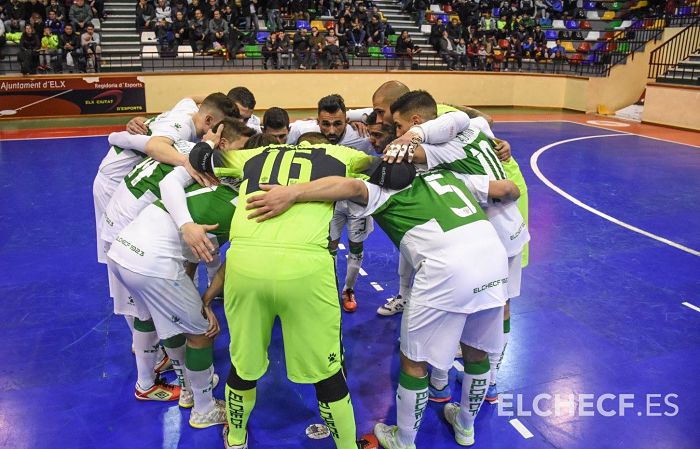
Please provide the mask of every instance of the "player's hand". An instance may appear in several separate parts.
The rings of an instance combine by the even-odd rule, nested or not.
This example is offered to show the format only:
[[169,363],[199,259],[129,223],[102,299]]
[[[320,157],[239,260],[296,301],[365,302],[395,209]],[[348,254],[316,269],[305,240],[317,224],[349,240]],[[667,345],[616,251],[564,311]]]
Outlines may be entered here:
[[211,128],[208,130],[202,139],[204,141],[210,141],[214,144],[214,148],[217,148],[219,144],[223,130],[224,126],[220,125],[215,132],[213,128]]
[[500,161],[505,162],[511,158],[511,148],[510,143],[504,140],[498,140],[495,147],[495,151]]
[[209,324],[208,328],[204,335],[209,338],[214,339],[220,332],[220,326],[216,317],[210,305],[208,305],[203,307],[203,312]]
[[408,163],[412,163],[415,152],[416,144],[414,143],[414,139],[419,137],[415,133],[408,131],[390,143],[384,150],[383,160],[389,163],[401,163],[405,157]]
[[295,203],[296,195],[292,186],[284,186],[264,184],[259,188],[267,193],[265,194],[250,196],[247,200],[246,210],[254,210],[248,215],[248,219],[255,218],[257,222],[262,222],[279,215],[283,213],[287,210]]
[[217,251],[217,250],[207,236],[207,232],[218,228],[218,224],[210,225],[201,225],[191,222],[183,225],[181,228],[183,239],[187,244],[198,259],[207,263],[212,262]]
[[208,173],[203,173],[198,171],[194,169],[187,158],[183,166],[188,172],[193,179],[202,186],[209,187],[220,184],[220,181],[214,176]]
[[358,121],[353,121],[349,122],[350,126],[362,137],[364,138],[369,137],[369,131],[367,125],[362,122]]
[[137,135],[146,135],[148,132],[148,128],[145,124],[146,118],[144,117],[135,117],[130,120],[126,125],[126,129],[130,134]]

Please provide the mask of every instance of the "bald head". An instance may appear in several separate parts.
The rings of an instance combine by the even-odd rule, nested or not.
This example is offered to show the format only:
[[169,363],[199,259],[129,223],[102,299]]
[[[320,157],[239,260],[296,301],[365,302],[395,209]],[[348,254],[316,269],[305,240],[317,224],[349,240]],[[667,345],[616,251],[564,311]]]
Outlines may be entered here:
[[373,107],[374,110],[377,114],[378,123],[386,122],[388,123],[392,123],[392,117],[390,111],[390,105],[403,95],[409,92],[410,90],[406,85],[396,80],[392,80],[384,83],[376,90],[372,97]]

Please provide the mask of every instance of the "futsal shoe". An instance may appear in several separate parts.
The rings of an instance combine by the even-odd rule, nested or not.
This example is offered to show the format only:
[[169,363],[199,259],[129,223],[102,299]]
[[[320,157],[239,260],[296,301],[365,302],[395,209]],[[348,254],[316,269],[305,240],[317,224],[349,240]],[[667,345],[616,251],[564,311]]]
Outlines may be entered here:
[[158,362],[157,362],[154,368],[154,372],[157,374],[161,374],[170,371],[174,370],[172,362],[165,352],[162,349],[163,358]]
[[191,427],[200,429],[226,423],[226,405],[224,400],[214,399],[215,404],[213,408],[206,413],[199,413],[193,410],[188,421]]
[[430,383],[428,387],[429,393],[429,400],[435,402],[439,403],[448,402],[451,398],[451,389],[448,383],[443,389],[438,389],[431,384]]
[[398,441],[396,435],[398,430],[398,426],[389,426],[383,423],[377,423],[374,428],[374,433],[380,444],[385,449],[416,449],[415,444],[407,446],[402,446]]
[[397,295],[383,305],[377,309],[377,314],[384,316],[391,316],[403,312],[406,304],[406,300],[404,300],[401,295]]
[[343,310],[349,313],[355,312],[357,308],[356,296],[353,289],[347,289],[342,292],[342,304]]
[[156,377],[154,384],[152,387],[146,390],[142,390],[137,384],[135,391],[135,396],[138,400],[151,401],[172,401],[179,400],[181,390],[180,386],[167,383],[163,378]]
[[229,428],[228,424],[224,424],[223,432],[222,432],[224,444],[224,448],[227,449],[248,449],[248,435],[246,431],[245,441],[240,445],[230,445],[228,442],[228,438]]
[[357,449],[380,449],[379,443],[376,437],[372,434],[368,434],[363,436],[360,440],[357,440]]
[[444,416],[448,423],[451,424],[455,433],[455,439],[458,444],[462,446],[469,446],[474,445],[475,441],[473,427],[466,429],[459,423],[458,418],[460,410],[460,404],[456,403],[449,403],[444,408]]
[[[178,405],[183,408],[192,408],[194,405],[194,399],[192,390],[182,388],[179,400]],[[218,374],[214,373],[212,380],[212,390],[217,386],[219,382],[219,378]]]
[[492,404],[498,403],[498,394],[497,385],[495,384],[490,384],[486,394],[484,400]]

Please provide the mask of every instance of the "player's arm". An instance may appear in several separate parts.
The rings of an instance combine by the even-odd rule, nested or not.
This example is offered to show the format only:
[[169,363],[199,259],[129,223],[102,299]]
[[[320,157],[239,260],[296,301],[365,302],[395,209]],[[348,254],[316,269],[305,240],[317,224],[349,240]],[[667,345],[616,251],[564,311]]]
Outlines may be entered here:
[[119,132],[110,133],[108,140],[111,145],[127,149],[135,150],[145,154],[146,143],[150,140],[150,136],[143,134],[135,134],[128,131],[123,131]]
[[225,275],[226,260],[221,265],[201,299],[203,303],[203,311],[209,323],[209,325],[205,335],[210,338],[215,338],[220,332],[220,327],[217,319],[211,307],[211,303],[215,297],[219,296],[223,291]]
[[297,202],[311,202],[316,201],[331,202],[343,200],[349,200],[361,204],[367,204],[368,196],[368,190],[364,182],[357,179],[334,176],[330,176],[306,183],[296,184],[289,186],[265,185],[259,187],[267,193],[248,197],[246,209],[252,211],[247,218],[261,222],[282,214]]
[[216,229],[219,225],[200,225],[194,222],[188,209],[186,197],[184,189],[195,181],[183,167],[177,167],[160,182],[161,200],[176,224],[182,233],[183,239],[190,248],[195,256],[208,263],[213,260],[213,253],[217,250],[206,235],[208,231]]
[[488,187],[488,196],[490,199],[494,199],[506,202],[516,201],[520,196],[520,191],[516,184],[509,180],[498,180],[494,181],[490,181]]
[[126,128],[127,132],[133,135],[146,135],[148,132],[148,128],[146,124],[147,118],[139,116],[133,118],[127,123]]

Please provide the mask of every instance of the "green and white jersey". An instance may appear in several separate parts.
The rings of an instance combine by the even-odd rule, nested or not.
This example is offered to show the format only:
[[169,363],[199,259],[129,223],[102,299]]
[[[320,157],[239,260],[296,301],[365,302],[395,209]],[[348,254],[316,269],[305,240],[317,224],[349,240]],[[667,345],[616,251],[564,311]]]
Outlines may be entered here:
[[[259,184],[271,184],[288,185],[305,182],[329,176],[361,177],[378,162],[379,158],[339,145],[302,143],[302,145],[275,145],[249,150],[230,151],[221,153],[221,161],[215,161],[218,166],[214,168],[215,175],[243,179],[240,190],[240,202],[245,203],[247,196],[260,192]],[[328,241],[329,225],[333,214],[334,204],[329,202],[297,203],[284,214],[262,223],[247,219],[248,212],[243,208],[234,215],[231,227],[231,243],[265,245],[283,248],[309,248],[326,250]]]
[[[426,306],[461,313],[471,313],[488,308],[502,306],[505,299],[500,288],[492,295],[485,290],[507,283],[508,271],[505,251],[495,230],[488,220],[480,205],[487,201],[489,180],[487,176],[468,176],[443,169],[435,169],[417,175],[411,185],[401,190],[384,189],[372,184],[366,183],[368,191],[368,204],[364,207],[348,201],[352,215],[360,217],[371,215],[387,234],[416,272],[416,286],[422,286],[420,292],[412,292],[411,301],[415,298]],[[484,294],[477,294],[485,284]]]
[[[171,165],[159,162],[149,157],[141,161],[126,175],[113,194],[104,213],[104,221],[101,232],[101,238],[108,243],[112,242],[120,231],[138,215],[145,207],[160,198],[160,182],[175,168]],[[188,154],[196,144],[188,141],[177,141],[173,145],[181,154]]]
[[[423,144],[429,169],[442,168],[469,175],[487,175],[490,180],[502,180],[507,179],[506,171],[495,153],[493,142],[475,126],[471,125],[468,129],[458,134],[456,138],[445,144],[437,145]],[[525,222],[515,202],[503,203],[499,201],[490,201],[486,210],[486,214],[498,233],[509,257],[520,254],[530,237]]]
[[[188,257],[189,250],[181,238],[181,234],[175,222],[166,209],[162,202],[158,200],[144,208],[135,219],[118,234],[108,253],[109,257],[123,267],[140,274],[165,279],[176,280],[183,263]],[[221,243],[225,242],[230,231],[229,227],[236,208],[238,193],[230,186],[223,184],[212,187],[204,187],[198,184],[193,184],[185,189],[187,206],[194,221],[200,224],[219,224],[218,228],[210,233]]]

